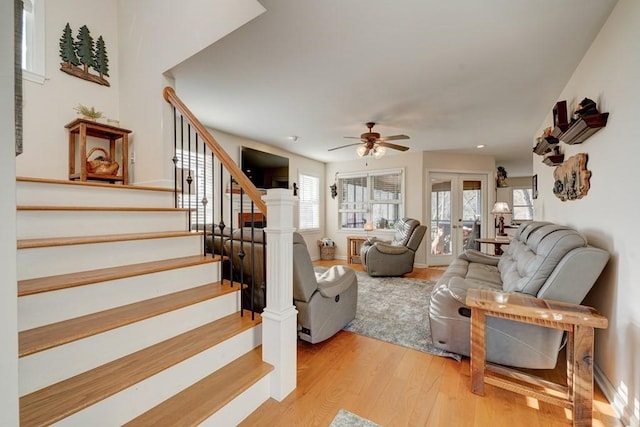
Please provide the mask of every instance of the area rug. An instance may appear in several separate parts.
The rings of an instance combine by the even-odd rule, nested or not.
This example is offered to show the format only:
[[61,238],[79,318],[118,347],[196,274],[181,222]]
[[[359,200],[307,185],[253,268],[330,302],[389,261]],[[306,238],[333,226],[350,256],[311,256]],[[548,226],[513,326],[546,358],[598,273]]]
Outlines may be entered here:
[[433,346],[428,315],[431,292],[436,282],[400,277],[372,277],[363,272],[356,272],[358,279],[358,297],[356,318],[346,326],[344,330],[439,356],[449,357],[461,361],[461,356],[438,349]]
[[379,425],[373,422],[343,409],[340,409],[335,417],[329,427],[380,427]]

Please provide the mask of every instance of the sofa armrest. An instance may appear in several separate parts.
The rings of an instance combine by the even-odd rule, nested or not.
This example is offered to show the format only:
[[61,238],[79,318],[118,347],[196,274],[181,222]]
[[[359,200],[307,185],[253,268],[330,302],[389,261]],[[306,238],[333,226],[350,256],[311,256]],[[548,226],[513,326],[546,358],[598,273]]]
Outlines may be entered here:
[[323,297],[332,298],[342,293],[351,287],[355,283],[357,283],[357,278],[354,270],[344,266],[333,266],[317,278],[318,290]]
[[474,262],[489,265],[497,266],[500,260],[500,257],[486,254],[477,250],[473,249],[467,249],[459,255],[459,258],[465,260],[469,262]]
[[385,254],[394,255],[403,254],[410,250],[410,249],[404,246],[400,246],[383,243],[378,241],[374,246],[378,251]]

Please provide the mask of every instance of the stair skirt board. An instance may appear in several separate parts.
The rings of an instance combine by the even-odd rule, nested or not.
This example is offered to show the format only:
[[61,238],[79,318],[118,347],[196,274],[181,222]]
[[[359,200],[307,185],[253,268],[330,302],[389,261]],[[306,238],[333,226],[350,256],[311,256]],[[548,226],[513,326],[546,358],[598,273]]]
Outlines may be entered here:
[[55,426],[77,426],[110,427],[121,425],[143,413],[220,368],[246,353],[260,344],[262,326],[256,326],[222,343],[130,387],[120,392],[59,421]]
[[216,298],[101,333],[20,358],[18,363],[20,383],[18,392],[21,396],[97,367],[142,349],[238,311],[240,307],[240,299],[239,292],[233,292]]
[[179,210],[173,211],[68,211],[47,211],[43,210],[23,211],[17,211],[16,232],[18,239],[96,235],[154,232],[184,230],[188,229],[188,213]]
[[181,237],[173,237],[72,245],[23,249],[19,249],[17,253],[17,264],[18,280],[35,278],[117,266],[138,263],[202,254],[203,241],[200,233]]
[[[22,331],[108,309],[176,292],[218,280],[218,263],[207,263],[198,265],[146,274],[69,288],[18,297],[18,330]],[[83,301],[82,305],[76,302]]]
[[108,187],[102,186],[98,187],[90,185],[74,185],[66,182],[60,183],[48,183],[21,181],[19,178],[16,184],[17,192],[17,205],[79,206],[113,206],[152,207],[162,207],[169,208],[174,207],[173,194],[165,189],[154,190],[150,189],[139,189],[133,190],[129,188],[118,186]]

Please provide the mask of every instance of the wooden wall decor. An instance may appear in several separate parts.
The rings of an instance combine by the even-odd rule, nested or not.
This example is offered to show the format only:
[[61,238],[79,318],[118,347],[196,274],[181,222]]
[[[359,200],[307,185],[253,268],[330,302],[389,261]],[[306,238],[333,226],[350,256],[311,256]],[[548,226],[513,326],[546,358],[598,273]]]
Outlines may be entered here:
[[586,195],[590,187],[590,183],[591,171],[587,170],[586,167],[588,156],[586,153],[579,153],[569,158],[556,168],[553,174],[555,180],[554,185],[553,192],[559,199],[563,201],[580,199]]
[[[69,23],[67,23],[64,29],[59,42],[60,54],[62,61],[60,70],[73,76],[105,86],[110,86],[110,83],[104,78],[109,76],[108,59],[106,47],[103,37],[99,36],[95,44],[88,28],[85,24],[79,29],[76,42],[74,41]],[[97,74],[90,73],[90,69],[94,70]]]

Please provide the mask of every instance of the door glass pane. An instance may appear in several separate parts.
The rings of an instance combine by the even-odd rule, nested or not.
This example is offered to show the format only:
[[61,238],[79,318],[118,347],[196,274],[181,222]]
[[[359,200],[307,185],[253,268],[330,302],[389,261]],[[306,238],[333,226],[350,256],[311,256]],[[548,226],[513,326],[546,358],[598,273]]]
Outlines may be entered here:
[[480,221],[482,216],[482,200],[481,181],[473,180],[464,180],[463,185],[462,216],[463,248],[479,249],[479,244],[474,240],[480,237],[481,227]]
[[431,255],[447,255],[451,254],[451,180],[444,180],[432,179],[431,207]]

